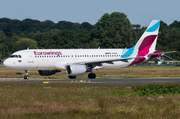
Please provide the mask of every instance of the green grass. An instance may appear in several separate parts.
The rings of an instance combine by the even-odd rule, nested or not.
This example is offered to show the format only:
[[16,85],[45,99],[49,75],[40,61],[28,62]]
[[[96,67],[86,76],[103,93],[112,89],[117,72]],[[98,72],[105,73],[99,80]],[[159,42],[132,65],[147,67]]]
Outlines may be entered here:
[[4,65],[0,65],[0,68],[5,68]]
[[[121,85],[109,85],[87,84],[58,84],[54,83],[50,84],[34,83],[0,83],[0,117],[4,119],[15,119],[13,118],[26,119],[36,118],[45,119],[50,118],[57,119],[61,118],[72,119],[85,119],[83,118],[92,119],[100,119],[129,118],[129,119],[134,118],[180,118],[180,97],[179,93],[174,94],[170,93],[151,95],[146,95],[142,96],[136,95],[129,94],[139,87],[149,88],[147,84]],[[180,86],[180,82],[175,84],[159,84],[154,86],[162,85],[166,88],[172,88],[170,86]],[[123,94],[119,95],[118,92],[123,91]],[[154,90],[155,86],[151,89]]]
[[[139,86],[135,88],[133,86],[132,89],[134,90],[130,91],[121,90],[117,91],[114,91],[111,93],[110,94],[118,96],[149,96],[164,95],[168,95],[166,94],[173,95],[179,95],[180,93],[180,86],[178,85],[168,85],[162,84],[164,85],[160,84],[162,85],[159,84],[159,85],[150,84],[146,86]],[[100,97],[106,95],[103,93],[99,95]]]
[[[180,67],[165,67],[147,66],[131,66],[129,67],[122,68],[118,69],[104,70],[95,70],[92,72],[96,73],[97,77],[102,78],[127,78],[150,77],[180,77]],[[0,65],[0,77],[23,77],[25,74],[26,73],[22,70],[16,70],[5,68],[4,66]],[[66,71],[59,72],[54,75],[50,76],[46,76],[44,77],[39,75],[37,71],[35,71],[31,70],[29,73],[30,78],[68,78]],[[89,73],[85,73],[84,75],[77,76],[77,78],[87,78],[88,74]]]
[[[140,118],[180,118],[180,97],[179,93],[167,93],[163,94],[157,93],[158,94],[152,93],[151,95],[152,90],[147,90],[148,86],[147,84],[121,85],[109,85],[87,84],[65,84],[67,83],[57,84],[25,83],[0,83],[0,117],[4,119],[13,119],[17,118],[24,119],[39,118],[45,119],[50,118],[57,119],[61,118],[72,119],[83,119],[85,118],[90,119],[94,118],[95,119],[128,118],[130,119],[135,118],[139,119]],[[94,71],[97,75],[97,77],[113,78],[120,77],[130,78],[137,77],[180,77],[180,67],[140,67],[142,66],[135,67],[133,66],[120,69],[102,70]],[[26,72],[19,70],[14,70],[6,68],[0,65],[0,77],[23,77]],[[38,75],[37,71],[29,71],[30,78],[67,78],[67,75],[65,71],[60,72],[52,76],[44,77]],[[138,87],[142,87],[140,93],[134,92]],[[87,78],[88,73],[77,77],[82,78]],[[180,82],[175,84],[166,84],[166,86],[172,85],[176,85],[180,86]],[[146,95],[139,95],[144,91]],[[165,87],[161,89],[162,91],[168,87]],[[160,89],[153,88],[153,90],[158,90]]]

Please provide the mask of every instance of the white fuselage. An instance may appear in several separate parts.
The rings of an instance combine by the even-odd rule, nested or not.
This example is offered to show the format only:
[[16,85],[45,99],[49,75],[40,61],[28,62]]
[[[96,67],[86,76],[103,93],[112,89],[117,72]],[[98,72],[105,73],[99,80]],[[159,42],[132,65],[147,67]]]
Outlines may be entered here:
[[[41,49],[43,50],[36,49],[33,49],[29,50],[23,50],[15,52],[12,56],[18,56],[20,55],[22,57],[11,57],[5,60],[4,64],[5,66],[13,69],[26,70],[66,70],[66,65],[75,63],[79,63],[95,61],[99,61],[119,59],[123,57],[129,57],[129,55],[123,55],[123,49]],[[102,68],[107,69],[117,68],[129,66],[133,61],[134,59],[130,60],[126,61],[128,62],[120,61],[118,61],[102,63],[102,65],[100,66],[96,66],[94,69]]]

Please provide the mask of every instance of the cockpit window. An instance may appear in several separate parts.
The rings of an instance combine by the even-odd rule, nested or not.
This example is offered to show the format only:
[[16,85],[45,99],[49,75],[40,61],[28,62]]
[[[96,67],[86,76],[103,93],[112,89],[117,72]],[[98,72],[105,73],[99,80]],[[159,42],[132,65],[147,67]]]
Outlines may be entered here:
[[11,55],[10,58],[22,58],[21,55]]

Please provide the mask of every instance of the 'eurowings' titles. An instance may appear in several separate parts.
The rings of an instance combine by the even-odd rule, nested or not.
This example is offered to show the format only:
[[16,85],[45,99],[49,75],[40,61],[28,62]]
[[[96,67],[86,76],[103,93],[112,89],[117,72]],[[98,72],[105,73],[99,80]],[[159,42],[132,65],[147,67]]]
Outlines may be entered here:
[[55,55],[59,56],[63,54],[62,53],[57,51],[56,52],[52,51],[48,52],[41,52],[33,51],[34,53],[34,55]]

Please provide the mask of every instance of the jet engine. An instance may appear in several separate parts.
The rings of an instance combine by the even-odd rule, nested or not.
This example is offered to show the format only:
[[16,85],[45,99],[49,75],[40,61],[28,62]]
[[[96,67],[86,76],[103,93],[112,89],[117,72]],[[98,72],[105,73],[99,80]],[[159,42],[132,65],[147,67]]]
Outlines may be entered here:
[[58,72],[61,72],[61,70],[38,70],[39,75],[44,76],[49,76],[54,74]]
[[67,66],[66,67],[66,73],[70,76],[75,76],[83,74],[87,71],[87,69],[85,65],[69,65]]

